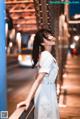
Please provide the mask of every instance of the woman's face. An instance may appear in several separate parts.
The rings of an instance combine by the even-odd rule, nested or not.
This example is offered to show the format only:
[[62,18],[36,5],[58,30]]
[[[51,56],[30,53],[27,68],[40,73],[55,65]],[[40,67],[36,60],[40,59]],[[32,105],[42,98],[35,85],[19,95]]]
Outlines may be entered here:
[[52,46],[56,46],[55,45],[56,38],[54,37],[50,34],[46,34],[46,37],[44,38],[43,39],[44,42],[40,44],[43,46],[44,46],[45,50],[47,50],[51,52],[52,48]]

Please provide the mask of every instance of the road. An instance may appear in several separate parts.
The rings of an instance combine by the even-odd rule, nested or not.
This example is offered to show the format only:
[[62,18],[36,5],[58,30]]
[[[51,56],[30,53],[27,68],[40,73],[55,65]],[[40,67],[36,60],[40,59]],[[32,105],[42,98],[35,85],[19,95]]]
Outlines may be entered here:
[[28,93],[29,93],[30,88],[35,78],[37,70],[35,69],[24,67],[20,67],[18,63],[17,62],[10,64],[8,62],[7,69],[7,77],[8,91],[8,109],[9,115],[12,114],[12,113],[15,109],[18,102],[25,99],[26,98]]

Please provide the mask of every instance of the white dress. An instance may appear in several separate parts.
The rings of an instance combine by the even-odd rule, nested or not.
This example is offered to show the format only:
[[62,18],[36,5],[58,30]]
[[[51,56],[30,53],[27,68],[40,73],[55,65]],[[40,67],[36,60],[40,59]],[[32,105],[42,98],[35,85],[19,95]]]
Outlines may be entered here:
[[39,86],[35,94],[34,101],[35,106],[34,115],[34,119],[60,119],[58,107],[57,100],[56,89],[55,82],[58,72],[58,66],[54,57],[47,51],[43,51],[41,54],[39,62],[39,73],[44,72],[46,72],[46,74],[43,80]]

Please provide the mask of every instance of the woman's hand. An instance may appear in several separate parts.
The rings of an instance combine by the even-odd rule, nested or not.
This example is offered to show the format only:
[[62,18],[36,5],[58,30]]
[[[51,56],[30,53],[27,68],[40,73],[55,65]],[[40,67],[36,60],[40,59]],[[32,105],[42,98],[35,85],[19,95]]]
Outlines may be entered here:
[[18,105],[17,103],[17,108],[23,107],[27,108],[25,109],[27,110],[30,104],[30,102],[28,101],[24,101],[20,102]]

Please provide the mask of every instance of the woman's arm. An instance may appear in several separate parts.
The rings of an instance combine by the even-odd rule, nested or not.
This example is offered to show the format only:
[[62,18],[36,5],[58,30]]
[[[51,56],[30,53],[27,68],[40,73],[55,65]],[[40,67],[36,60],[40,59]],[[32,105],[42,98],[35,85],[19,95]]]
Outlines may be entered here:
[[38,87],[42,81],[45,75],[45,73],[39,73],[34,83],[33,84],[29,94],[26,100],[27,101],[29,101],[30,102],[34,96],[35,93]]
[[23,101],[18,104],[17,103],[17,108],[18,108],[25,105],[27,110],[27,108],[28,108],[32,99],[33,98],[36,91],[38,87],[42,81],[46,73],[42,72],[44,73],[39,73],[31,88],[30,92],[28,96],[25,101]]

